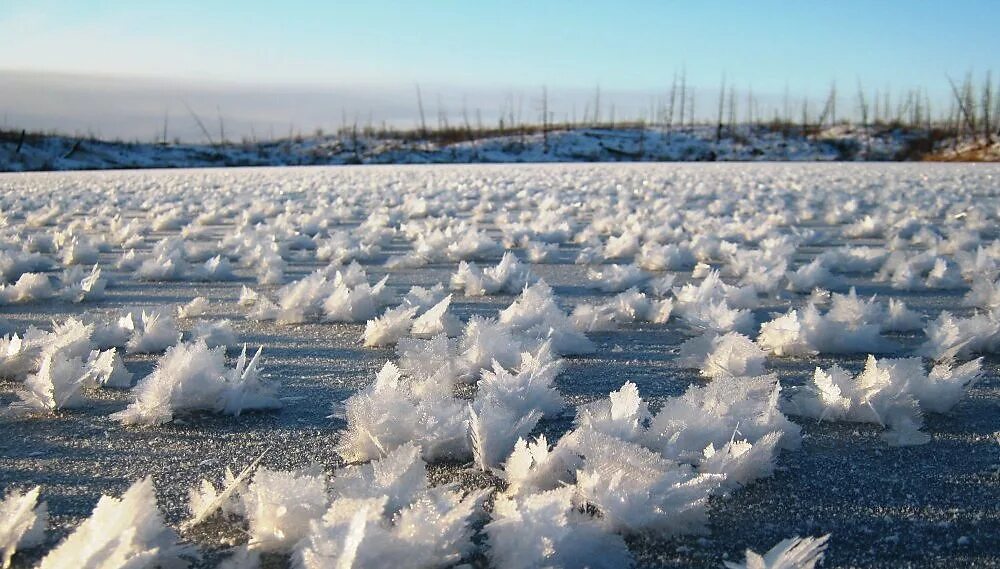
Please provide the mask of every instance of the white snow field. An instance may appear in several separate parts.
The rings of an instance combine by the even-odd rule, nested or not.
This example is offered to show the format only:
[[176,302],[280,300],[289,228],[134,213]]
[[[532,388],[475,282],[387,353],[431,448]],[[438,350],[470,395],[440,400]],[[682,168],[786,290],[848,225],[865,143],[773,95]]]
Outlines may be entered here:
[[1000,166],[899,164],[555,164],[487,166],[382,166],[13,174],[0,176],[0,564],[16,567],[629,567],[1000,567],[1000,198]]

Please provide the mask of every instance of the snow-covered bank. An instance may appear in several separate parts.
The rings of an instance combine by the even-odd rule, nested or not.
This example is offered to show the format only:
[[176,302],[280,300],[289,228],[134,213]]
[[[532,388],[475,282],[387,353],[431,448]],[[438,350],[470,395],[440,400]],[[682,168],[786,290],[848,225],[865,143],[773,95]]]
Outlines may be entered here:
[[[670,132],[657,128],[579,128],[553,130],[545,134],[536,129],[523,134],[479,135],[474,133],[453,137],[454,142],[433,142],[388,136],[324,135],[264,142],[258,141],[219,145],[175,143],[169,144],[114,142],[59,136],[7,134],[0,139],[0,171],[16,171],[304,165],[367,164],[579,162],[662,161],[878,161],[911,160],[925,156],[929,152],[916,150],[928,134],[921,131],[881,130],[877,132],[841,125],[809,136],[762,127],[739,127],[718,139],[715,126],[698,126]],[[958,148],[932,148],[941,158],[990,160],[1000,158],[1000,143],[984,151],[970,154],[968,144]]]

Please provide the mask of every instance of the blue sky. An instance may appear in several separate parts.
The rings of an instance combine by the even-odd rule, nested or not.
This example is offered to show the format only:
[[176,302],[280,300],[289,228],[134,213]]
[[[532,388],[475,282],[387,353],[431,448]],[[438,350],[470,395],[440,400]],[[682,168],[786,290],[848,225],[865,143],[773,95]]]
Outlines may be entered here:
[[420,83],[428,93],[535,90],[544,84],[555,91],[590,90],[597,84],[609,92],[656,93],[668,88],[673,72],[685,68],[689,83],[710,91],[716,89],[722,74],[742,89],[751,86],[757,94],[779,96],[787,85],[792,95],[820,97],[834,78],[845,92],[855,92],[858,79],[869,89],[926,87],[934,97],[947,97],[946,73],[956,78],[971,70],[979,76],[992,66],[1000,73],[1000,0],[959,1],[885,0],[820,2],[734,1],[683,2],[657,1],[438,1],[432,2],[205,0],[3,0],[0,4],[0,70],[157,78],[193,85],[223,83],[300,89],[347,88],[389,89]]

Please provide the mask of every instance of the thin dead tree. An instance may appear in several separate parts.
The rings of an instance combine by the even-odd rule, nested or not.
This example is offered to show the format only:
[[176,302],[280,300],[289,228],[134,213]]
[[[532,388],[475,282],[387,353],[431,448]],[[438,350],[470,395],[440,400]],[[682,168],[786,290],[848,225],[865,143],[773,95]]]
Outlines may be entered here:
[[469,116],[467,104],[467,97],[463,94],[462,100],[461,113],[463,124],[467,139],[471,142],[473,139],[471,122]]
[[508,96],[508,125],[512,128],[516,128],[515,106],[514,101],[514,96],[512,91]]
[[914,115],[917,110],[912,91],[908,91],[901,113],[904,116],[909,120],[906,121],[909,126],[912,126],[914,122]]
[[957,112],[960,116],[956,121],[959,125],[956,131],[956,139],[961,137],[963,118],[964,120],[964,125],[968,127],[970,133],[975,137],[977,131],[975,121],[974,109],[970,109],[968,105],[969,99],[966,93],[972,89],[966,86],[970,83],[968,77],[961,91],[949,75],[948,80],[951,87],[955,102],[957,103]]
[[970,123],[970,128],[974,141],[977,139],[979,132],[979,118],[975,94],[973,75],[970,70],[966,75],[963,85],[963,96],[965,100],[965,104],[964,108],[967,110]]
[[594,105],[593,117],[594,127],[600,126],[601,114],[601,93],[600,84],[597,84],[595,88]]
[[953,149],[957,149],[961,135],[961,127],[960,112],[957,107],[954,99],[951,99],[946,124],[947,130],[953,138],[952,143]]
[[220,137],[220,145],[225,146],[226,144],[225,130],[223,117],[221,113],[221,109],[217,104],[217,113],[219,125]]
[[[1000,118],[1000,96],[994,95],[993,98],[993,108],[991,112],[994,122],[997,122],[997,119]],[[994,127],[996,136],[1000,137],[1000,128],[997,128],[995,124]],[[1000,82],[998,82],[995,92],[1000,94]]]
[[875,95],[872,99],[872,123],[876,126],[882,124],[881,116],[882,116],[879,112],[879,98],[880,100],[878,89],[875,89]]
[[828,118],[830,126],[834,126],[836,123],[836,85],[834,81],[831,86],[828,96],[823,109],[817,121],[817,126],[821,129],[825,123],[826,125]]
[[726,87],[726,78],[724,73],[722,76],[719,93],[717,118],[716,133],[716,145],[721,142],[723,126],[723,116],[725,103]]
[[547,86],[543,85],[542,88],[541,109],[542,119],[543,147],[543,153],[547,154],[549,150],[548,129],[548,114],[549,116],[548,103]]
[[802,101],[801,108],[801,128],[803,137],[808,136],[808,125],[809,127],[808,118],[809,118],[808,111],[808,98],[804,97]]
[[986,144],[992,144],[993,140],[993,135],[991,122],[994,118],[992,114],[993,99],[991,71],[987,71],[985,81],[983,87],[981,99],[983,131]]
[[667,134],[670,134],[672,126],[675,108],[677,84],[677,74],[675,69],[673,75],[666,112],[665,125]]
[[680,87],[679,100],[680,104],[679,115],[679,123],[682,131],[685,123],[685,107],[687,98],[686,95],[686,69],[682,68],[680,83]]
[[421,91],[419,84],[415,85],[420,124],[420,133],[422,139],[426,140],[427,136],[427,131],[425,115]]
[[736,132],[737,110],[735,87],[731,84],[729,88],[728,103],[728,130],[731,137]]
[[442,97],[439,92],[437,96],[438,118],[438,128],[437,126],[438,133],[444,133],[449,129],[448,116],[446,108],[444,105]]
[[861,122],[862,132],[864,133],[866,144],[866,158],[870,157],[871,151],[871,136],[868,127],[868,117],[869,109],[864,90],[860,79],[858,79],[858,91],[859,107],[861,118]]
[[214,146],[215,143],[211,135],[206,127],[200,118],[190,106],[187,102],[182,100],[182,102],[205,137],[208,141],[210,145]]
[[787,136],[788,132],[788,126],[791,122],[790,93],[788,81],[786,80],[784,87],[782,107],[782,120],[783,126],[782,130],[784,135]]
[[837,123],[837,90],[836,81],[832,81],[831,84],[829,97],[830,111],[831,126],[835,126]]
[[514,115],[514,123],[517,128],[519,136],[519,142],[522,148],[525,144],[526,131],[522,119],[523,115],[523,95],[518,92],[516,115]]
[[689,103],[689,130],[693,132],[695,124],[695,92],[692,87]]
[[932,109],[929,96],[925,88],[923,92],[925,115],[925,128],[928,133],[930,133],[933,125],[932,120]]

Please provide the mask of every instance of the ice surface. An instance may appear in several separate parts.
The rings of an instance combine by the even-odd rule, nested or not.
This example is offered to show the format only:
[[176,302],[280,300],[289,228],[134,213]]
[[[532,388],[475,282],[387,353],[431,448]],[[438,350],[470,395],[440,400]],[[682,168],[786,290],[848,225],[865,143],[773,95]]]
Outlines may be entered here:
[[[14,562],[31,565],[79,527],[100,494],[119,494],[118,483],[155,475],[168,527],[212,506],[213,513],[182,533],[205,554],[199,565],[257,563],[305,566],[529,566],[718,565],[788,535],[833,532],[851,537],[830,552],[837,565],[953,564],[965,553],[994,561],[982,509],[997,486],[989,477],[999,342],[996,290],[1000,273],[995,166],[808,166],[742,164],[399,168],[149,172],[0,177],[1,382],[5,437],[0,465],[17,491],[39,485],[59,524],[39,548],[18,547]],[[816,548],[790,541],[749,563],[811,562]],[[172,552],[172,540],[123,535],[122,550]],[[273,449],[244,481],[230,473],[268,445]],[[953,543],[967,533],[966,545],[929,551],[927,543]],[[912,527],[890,514],[899,507],[915,520]],[[933,515],[948,509],[949,526]]]

